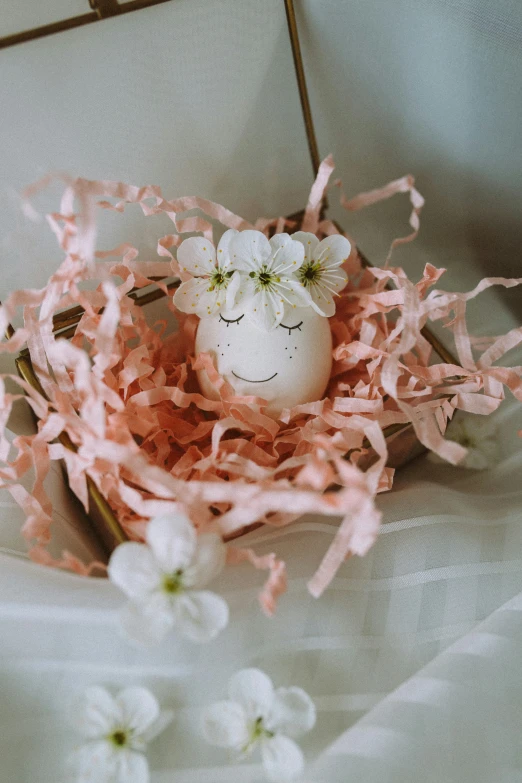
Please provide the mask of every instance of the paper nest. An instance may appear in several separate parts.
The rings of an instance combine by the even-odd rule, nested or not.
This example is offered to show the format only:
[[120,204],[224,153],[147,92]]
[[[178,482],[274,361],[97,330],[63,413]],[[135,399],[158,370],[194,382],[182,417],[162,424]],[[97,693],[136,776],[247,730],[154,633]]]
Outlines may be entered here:
[[[129,539],[141,539],[148,520],[159,513],[184,510],[199,530],[218,529],[225,538],[258,521],[281,527],[307,513],[341,517],[338,530],[308,588],[318,597],[349,554],[365,555],[379,533],[380,517],[374,502],[376,494],[391,487],[394,471],[387,466],[386,427],[411,422],[420,442],[453,464],[466,454],[461,445],[443,439],[444,430],[456,409],[488,415],[500,405],[506,387],[522,401],[521,368],[498,367],[493,363],[522,339],[521,329],[480,343],[479,356],[465,325],[466,303],[491,285],[514,286],[522,280],[483,279],[471,293],[462,294],[433,289],[444,271],[427,265],[419,281],[411,281],[400,267],[363,268],[354,243],[345,269],[351,279],[337,301],[336,314],[330,320],[334,344],[334,363],[326,399],[285,411],[278,422],[263,414],[262,399],[238,397],[214,368],[210,355],[194,358],[194,336],[198,318],[174,311],[171,294],[164,300],[177,319],[180,330],[164,339],[164,324],[148,324],[146,312],[128,294],[152,284],[151,278],[179,274],[174,250],[188,234],[200,233],[215,242],[223,228],[255,228],[267,234],[295,229],[284,217],[251,224],[219,205],[200,198],[165,199],[159,188],[80,180],[67,182],[59,214],[47,216],[66,258],[43,289],[15,292],[0,310],[2,331],[22,306],[25,324],[1,344],[2,351],[16,353],[27,342],[35,371],[48,399],[17,378],[39,420],[38,433],[15,440],[15,458],[7,459],[9,449],[3,431],[16,395],[7,394],[2,382],[0,479],[28,516],[23,531],[35,560],[89,574],[91,564],[83,564],[67,553],[57,562],[45,550],[51,536],[51,502],[42,485],[53,461],[65,460],[71,489],[87,508],[87,475],[110,504]],[[121,211],[130,203],[139,203],[145,217],[163,213],[173,223],[174,233],[158,239],[157,250],[163,260],[141,262],[136,249],[126,244],[108,252],[95,252],[97,208]],[[349,212],[401,192],[410,194],[412,233],[391,246],[416,237],[423,200],[409,176],[378,190],[342,202]],[[284,564],[274,555],[263,558],[231,544],[229,561],[247,560],[271,571],[262,596],[263,607],[270,613],[285,585]],[[320,209],[333,165],[330,157],[321,166],[304,215],[302,229],[322,237],[339,231],[332,222],[321,218]],[[452,335],[460,365],[433,363],[433,349],[420,331],[428,321],[442,321]],[[85,310],[72,340],[56,339],[52,329],[52,315],[78,304]],[[204,398],[198,388],[194,370],[203,365],[220,396],[219,402]],[[32,468],[36,477],[31,494],[23,489],[20,479]],[[77,450],[69,450],[55,439],[65,431]],[[83,281],[97,281],[96,290],[83,290]],[[28,192],[28,198],[47,182],[42,182]],[[153,284],[168,293],[165,282]]]

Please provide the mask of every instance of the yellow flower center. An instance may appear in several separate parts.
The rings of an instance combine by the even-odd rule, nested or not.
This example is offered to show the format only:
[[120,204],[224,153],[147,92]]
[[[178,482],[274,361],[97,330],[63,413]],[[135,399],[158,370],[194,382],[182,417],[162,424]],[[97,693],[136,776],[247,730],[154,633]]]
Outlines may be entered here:
[[119,729],[114,732],[110,735],[110,739],[116,747],[121,748],[128,744],[128,734],[126,731]]
[[162,583],[163,590],[168,593],[173,594],[181,592],[183,589],[182,579],[183,573],[181,569],[172,574],[168,574],[164,575]]
[[263,265],[259,271],[252,271],[249,276],[255,280],[256,291],[270,291],[274,289],[276,283],[280,283],[280,278],[268,269],[266,265]]
[[318,281],[321,277],[322,271],[321,263],[312,261],[302,266],[299,271],[299,277],[301,282],[305,287],[309,287]]

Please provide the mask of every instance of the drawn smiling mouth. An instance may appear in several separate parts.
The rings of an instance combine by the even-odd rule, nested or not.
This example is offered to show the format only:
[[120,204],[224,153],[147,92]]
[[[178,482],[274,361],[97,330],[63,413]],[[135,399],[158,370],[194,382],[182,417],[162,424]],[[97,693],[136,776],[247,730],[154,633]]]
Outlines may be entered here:
[[232,374],[237,378],[243,381],[250,383],[264,383],[269,381],[276,377],[278,374],[277,372],[269,378],[260,380],[252,380],[246,379],[238,375],[233,371],[232,370]]

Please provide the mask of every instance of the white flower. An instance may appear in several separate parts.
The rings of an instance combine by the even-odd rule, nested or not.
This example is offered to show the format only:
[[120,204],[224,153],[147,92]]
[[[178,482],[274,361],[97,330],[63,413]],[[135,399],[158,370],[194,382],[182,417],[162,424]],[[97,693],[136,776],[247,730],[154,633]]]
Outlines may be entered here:
[[174,295],[174,304],[181,312],[194,313],[200,316],[213,315],[223,309],[231,309],[240,281],[239,275],[232,270],[229,252],[229,243],[238,232],[233,228],[224,233],[218,245],[217,252],[212,242],[202,237],[192,237],[183,241],[178,249],[177,258],[182,270],[191,274],[192,279],[181,284]]
[[351,250],[351,243],[342,235],[331,235],[320,241],[314,234],[300,231],[293,234],[292,237],[304,246],[305,256],[304,261],[297,274],[298,278],[310,294],[313,308],[320,314],[327,317],[334,315],[336,308],[334,298],[347,284],[347,274],[340,266],[349,257]]
[[[471,414],[463,414],[458,411],[447,427],[445,435],[447,439],[456,442],[465,447],[468,451],[463,460],[457,466],[476,470],[484,470],[497,464],[499,460],[499,446],[497,436],[497,428],[494,421],[487,417]],[[434,453],[430,453],[429,457],[432,462],[446,462]]]
[[294,308],[310,305],[311,301],[304,287],[294,275],[304,261],[304,247],[285,233],[275,235],[270,241],[260,231],[246,230],[236,234],[230,241],[230,255],[233,266],[241,273],[241,283],[236,298],[236,304],[242,307],[249,318],[257,327],[267,331],[279,325],[288,311]]
[[221,572],[225,562],[226,548],[219,535],[210,533],[197,536],[194,526],[185,516],[172,515],[157,517],[149,522],[146,534],[146,544],[127,542],[120,545],[112,554],[108,568],[109,577],[130,599],[122,618],[124,628],[130,637],[144,644],[158,644],[170,629],[175,628],[184,636],[196,642],[206,642],[215,637],[228,624],[228,604],[219,596],[202,588]]
[[148,743],[164,730],[173,717],[172,711],[161,711],[156,699],[150,691],[141,687],[132,687],[121,690],[115,698],[103,687],[95,686],[87,689],[78,700],[71,714],[71,721],[79,733],[88,741],[74,752],[69,759],[69,764],[74,774],[75,783],[149,783],[149,768],[144,752]]
[[203,718],[203,732],[206,739],[212,745],[233,750],[240,758],[248,755],[259,745],[265,772],[269,780],[281,783],[295,780],[304,769],[304,758],[300,747],[291,739],[307,732],[315,726],[316,714],[314,703],[306,692],[296,687],[274,689],[271,679],[259,669],[246,669],[238,672],[230,679],[228,686],[228,700],[215,703],[204,710]]

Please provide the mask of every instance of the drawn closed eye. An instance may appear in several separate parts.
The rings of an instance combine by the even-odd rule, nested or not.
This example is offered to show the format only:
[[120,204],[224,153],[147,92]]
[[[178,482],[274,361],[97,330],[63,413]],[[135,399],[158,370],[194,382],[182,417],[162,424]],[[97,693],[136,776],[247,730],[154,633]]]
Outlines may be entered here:
[[296,325],[294,326],[288,326],[282,323],[278,325],[283,328],[288,330],[288,331],[290,335],[293,330],[298,329],[300,332],[301,330],[300,326],[301,327],[303,323],[303,320]]
[[227,324],[227,328],[231,323],[238,323],[244,318],[244,314],[239,317],[240,318],[234,319],[228,319],[224,318],[220,313],[220,320],[221,320]]

